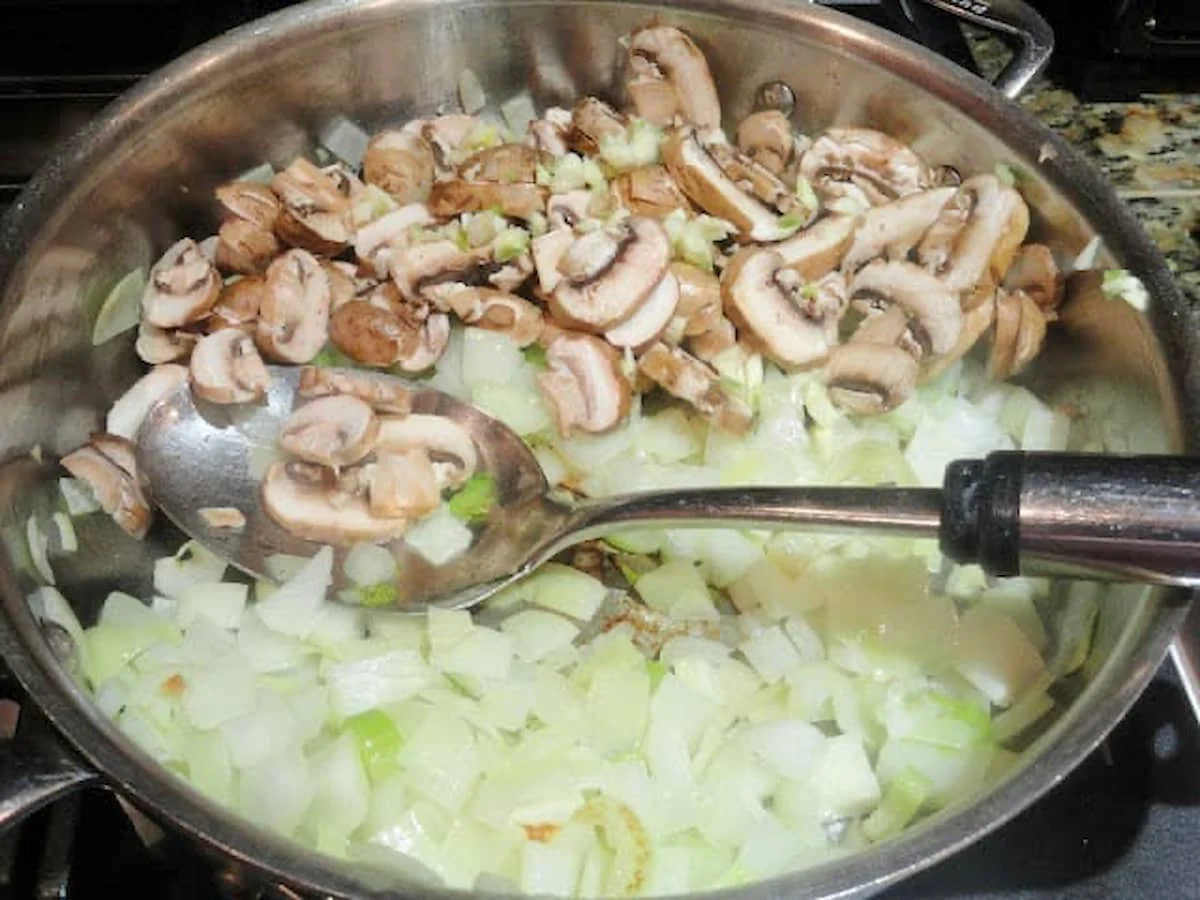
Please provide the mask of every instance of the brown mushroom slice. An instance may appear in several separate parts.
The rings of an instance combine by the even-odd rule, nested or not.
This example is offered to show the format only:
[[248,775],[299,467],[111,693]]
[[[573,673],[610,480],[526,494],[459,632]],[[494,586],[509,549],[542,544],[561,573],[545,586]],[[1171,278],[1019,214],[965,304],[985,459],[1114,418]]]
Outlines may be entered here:
[[410,302],[422,302],[425,298],[423,293],[425,286],[449,282],[476,283],[480,280],[480,270],[483,263],[483,254],[463,250],[451,240],[440,240],[413,244],[395,249],[388,260],[389,270],[394,283],[404,299]]
[[359,364],[380,368],[388,368],[415,344],[417,337],[415,330],[391,310],[382,308],[366,300],[353,300],[336,309],[329,318],[329,338],[336,348]]
[[574,232],[566,228],[558,228],[532,239],[530,248],[538,282],[538,289],[543,297],[549,297],[564,277],[558,266],[577,238]]
[[239,328],[225,328],[204,337],[197,343],[190,360],[189,369],[193,393],[205,400],[219,404],[236,404],[253,402],[263,397],[270,385],[270,377],[251,337]]
[[501,183],[455,179],[435,183],[428,200],[428,208],[434,216],[446,218],[469,212],[477,212],[494,209],[503,216],[529,220],[536,213],[543,213],[549,196],[549,188],[531,183]]
[[656,343],[644,353],[638,362],[639,370],[670,394],[689,403],[719,428],[737,434],[745,433],[752,425],[753,413],[743,400],[724,390],[717,372],[709,365],[679,348],[672,348],[662,343]]
[[884,204],[894,199],[927,189],[933,184],[933,171],[910,147],[881,132],[864,128],[831,128],[817,137],[801,158],[799,166],[800,174],[807,179],[826,205],[841,200],[848,200],[860,209]]
[[335,468],[351,465],[363,459],[374,450],[380,430],[379,420],[368,403],[350,395],[332,395],[311,400],[295,410],[283,424],[278,437],[279,445],[290,454],[302,460]]
[[430,297],[439,308],[452,312],[466,324],[507,334],[517,345],[524,347],[536,342],[542,335],[544,322],[541,310],[529,301],[504,291],[456,284],[430,290]]
[[366,182],[379,188],[401,204],[418,203],[427,197],[433,184],[435,164],[434,150],[424,136],[414,129],[384,131],[374,136],[368,144],[362,160],[363,176]]
[[280,244],[274,232],[249,221],[241,219],[230,219],[220,226],[214,259],[216,265],[221,271],[251,275],[262,273],[280,250]]
[[550,159],[536,149],[522,144],[509,143],[483,149],[471,156],[458,167],[458,175],[462,180],[504,183],[531,183],[535,182],[538,165],[549,165]]
[[607,228],[590,232],[576,239],[559,260],[558,269],[562,276],[548,299],[550,313],[563,325],[590,331],[608,330],[631,316],[661,281],[670,261],[671,245],[665,230],[656,220],[643,217],[631,217]]
[[215,195],[227,218],[241,220],[268,232],[273,229],[281,208],[279,199],[268,186],[257,182],[243,181],[233,181],[217,187]]
[[968,292],[985,280],[995,285],[1001,282],[1026,234],[1029,224],[1029,210],[1017,190],[1004,185],[993,175],[980,175],[966,180],[917,248],[918,261],[943,279],[949,288],[957,292]]
[[271,187],[280,199],[282,208],[275,224],[275,231],[279,238],[288,244],[319,255],[332,256],[346,248],[352,239],[351,208],[348,198],[341,193],[336,181],[310,161],[299,157],[272,179]]
[[1046,318],[1038,304],[1026,292],[1001,290],[996,297],[994,333],[988,364],[988,377],[1000,380],[1009,378],[1021,372],[1040,352],[1046,333]]
[[146,363],[156,365],[184,360],[189,356],[199,336],[193,332],[159,328],[143,320],[139,326],[135,346],[136,354]]
[[553,195],[547,200],[546,214],[550,231],[562,229],[572,230],[586,220],[592,217],[594,194],[589,190],[581,189]]
[[561,331],[546,343],[547,371],[538,375],[538,385],[554,418],[558,433],[566,438],[576,431],[602,433],[618,426],[628,413],[632,392],[629,382],[622,372],[620,356],[613,348],[597,337]]
[[63,458],[61,463],[71,475],[84,481],[90,486],[100,506],[126,533],[139,540],[145,537],[153,518],[152,511],[139,485],[133,445],[127,439],[114,435],[93,435],[88,444]]
[[648,346],[659,338],[667,328],[674,316],[679,303],[680,293],[679,283],[669,271],[631,316],[604,334],[605,339],[615,347],[631,349],[635,351]]
[[958,297],[940,279],[910,262],[877,260],[864,267],[850,284],[850,302],[867,313],[882,311],[890,305],[899,305],[907,312],[913,337],[926,355],[938,356],[949,351],[957,341],[961,327],[962,315]]
[[665,218],[677,209],[690,210],[690,204],[686,196],[664,166],[658,165],[649,165],[630,170],[619,175],[611,183],[612,189],[625,207],[633,214],[661,219]]
[[425,316],[417,328],[417,342],[398,358],[396,365],[401,371],[412,374],[427,372],[440,360],[448,345],[451,331],[449,317],[441,313],[433,313]]
[[834,348],[829,357],[824,375],[831,400],[844,411],[859,415],[875,415],[894,409],[910,396],[915,389],[919,363],[908,353],[896,345],[853,341]]
[[321,263],[329,284],[330,300],[330,310],[333,311],[357,298],[359,287],[356,270],[353,264],[345,262],[333,262],[326,260]]
[[211,333],[226,328],[239,328],[252,331],[254,324],[257,319],[265,286],[265,278],[256,275],[241,277],[224,285],[218,299],[205,323],[206,332]]
[[679,300],[675,315],[685,319],[682,336],[696,336],[709,331],[723,318],[720,280],[714,274],[691,264],[676,261],[670,264],[668,271],[676,280],[679,287]]
[[554,157],[559,157],[568,153],[567,137],[572,121],[572,115],[570,111],[560,107],[548,107],[540,118],[532,120],[528,126],[528,138],[535,148]]
[[430,224],[434,221],[426,205],[422,203],[413,203],[401,207],[358,229],[354,239],[354,249],[356,257],[377,277],[387,277],[389,256],[396,248],[408,245],[413,230]]
[[303,249],[294,249],[284,253],[268,268],[254,337],[260,349],[274,359],[284,363],[299,364],[311,361],[327,342],[331,297],[329,280],[326,272],[316,258]]
[[807,282],[793,269],[784,266],[782,257],[771,249],[751,248],[738,253],[725,269],[722,278],[722,291],[726,315],[773,361],[787,370],[804,368],[821,363],[836,343],[838,323],[844,310],[844,295],[839,296],[840,275],[832,272],[826,284]]
[[779,110],[764,110],[747,115],[737,126],[736,139],[738,148],[750,158],[776,175],[780,175],[791,161],[795,148],[793,128],[787,116]]
[[226,531],[240,531],[244,530],[246,523],[245,515],[235,507],[203,507],[198,509],[198,513],[210,529]]
[[633,31],[628,42],[632,74],[626,86],[639,115],[658,125],[670,125],[677,115],[704,130],[717,129],[721,126],[721,109],[715,85],[705,56],[688,36],[678,29],[670,26],[654,26]]
[[[701,142],[711,158],[715,161],[727,178],[772,210],[778,213],[798,215],[801,211],[802,203],[794,190],[768,169],[727,143],[721,138]],[[804,210],[806,219],[816,215],[816,210]]]
[[837,268],[853,241],[861,219],[857,216],[845,215],[825,216],[812,225],[789,238],[773,245],[771,249],[778,253],[784,265],[796,270],[806,281],[814,281]]
[[134,383],[111,407],[106,417],[106,432],[134,441],[141,425],[149,411],[158,402],[171,394],[187,381],[188,371],[185,366],[169,363],[156,366]]
[[142,300],[143,320],[159,328],[176,328],[198,320],[206,315],[216,301],[221,289],[222,281],[213,264],[204,256],[196,242],[189,238],[184,238],[172,245],[152,267]]
[[737,332],[732,322],[724,316],[720,316],[704,331],[687,337],[685,341],[685,349],[694,356],[710,364],[720,354],[737,343]]
[[987,301],[964,310],[959,337],[954,346],[946,353],[940,356],[922,359],[919,380],[923,382],[931,381],[939,376],[969,352],[993,323],[996,309],[995,290]]
[[853,241],[842,260],[843,270],[851,274],[873,259],[904,260],[927,232],[956,191],[955,187],[942,187],[907,195],[884,205],[873,207],[865,212],[854,235]]
[[460,113],[448,113],[408,123],[403,130],[419,134],[429,145],[433,153],[437,174],[447,174],[453,171],[460,151],[482,124],[477,116]]
[[420,519],[437,509],[441,501],[441,491],[433,464],[424,448],[415,447],[401,452],[381,452],[374,463],[368,467],[367,486],[370,510],[374,516]]
[[680,128],[672,131],[663,147],[663,159],[670,173],[685,195],[695,204],[710,214],[728,220],[744,235],[755,241],[771,242],[781,240],[789,235],[789,231],[780,225],[780,215],[729,177],[707,149],[702,145],[693,128]]
[[325,467],[299,461],[275,462],[268,470],[261,488],[262,506],[271,518],[287,531],[302,538],[319,543],[340,544],[361,541],[386,541],[400,537],[407,530],[408,520],[373,515],[364,492],[347,483],[350,479],[342,480]]
[[348,371],[335,370],[316,366],[304,366],[301,370],[297,391],[300,396],[306,398],[317,398],[337,395],[355,398],[364,402],[377,412],[395,415],[405,415],[412,410],[412,391],[392,381],[386,381]]
[[439,489],[459,487],[476,472],[479,459],[473,438],[466,428],[452,419],[444,416],[424,414],[413,414],[403,417],[381,416],[377,452],[402,453],[416,449],[427,453],[433,465]]
[[598,154],[602,145],[606,139],[625,140],[628,122],[626,118],[606,103],[594,97],[586,96],[578,101],[572,111],[571,125],[566,136],[567,143],[570,148],[586,156],[594,156]]
[[1042,244],[1027,244],[1020,247],[1003,280],[1004,289],[1010,291],[1022,291],[1032,299],[1047,316],[1051,316],[1061,303],[1064,290],[1064,279],[1049,248]]

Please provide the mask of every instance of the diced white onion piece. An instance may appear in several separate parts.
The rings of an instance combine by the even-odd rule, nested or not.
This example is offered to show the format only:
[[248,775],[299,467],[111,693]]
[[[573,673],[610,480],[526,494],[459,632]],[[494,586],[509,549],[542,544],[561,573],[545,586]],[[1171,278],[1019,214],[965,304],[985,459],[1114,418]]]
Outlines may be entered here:
[[238,781],[238,804],[243,814],[272,830],[285,835],[292,835],[303,820],[315,793],[315,785],[310,765],[297,748],[283,754],[264,760],[240,773]]
[[52,519],[57,531],[61,550],[66,553],[72,553],[78,551],[78,542],[77,535],[70,517],[66,514],[61,512],[54,512]]
[[473,115],[481,111],[487,105],[487,98],[479,79],[471,69],[463,69],[459,76],[458,83],[458,96],[463,112],[469,115]]
[[826,740],[822,755],[810,778],[817,789],[817,801],[823,815],[834,817],[862,815],[874,808],[881,798],[881,789],[861,741],[853,735],[840,735]]
[[156,560],[154,567],[153,582],[156,591],[169,597],[178,598],[184,590],[191,585],[201,583],[213,583],[221,581],[227,567],[226,563],[210,551],[194,541],[188,541],[173,557],[164,557]]
[[326,600],[326,595],[332,579],[333,550],[329,547],[322,547],[297,573],[270,596],[257,604],[258,615],[267,626],[283,634],[303,638],[310,633]]
[[56,583],[56,578],[48,558],[49,541],[37,520],[36,514],[31,514],[26,521],[26,538],[31,561],[37,574],[44,583],[52,585]]
[[695,566],[684,561],[672,561],[642,575],[634,586],[641,599],[652,609],[678,619],[691,620],[716,621],[719,617],[710,595],[708,587]]
[[247,598],[248,590],[247,585],[235,583],[192,584],[179,593],[176,620],[181,628],[187,628],[199,617],[205,618],[220,628],[235,629],[241,621]]
[[764,681],[771,683],[779,681],[795,665],[800,662],[800,656],[795,646],[784,633],[782,628],[777,625],[762,630],[738,646],[739,650]]
[[353,169],[357,169],[361,164],[370,136],[358,125],[343,117],[337,117],[321,132],[320,143],[333,154]]
[[444,503],[431,514],[417,522],[404,536],[405,543],[434,566],[443,565],[459,556],[469,548],[473,540],[473,534],[469,526],[451,513],[448,506]]
[[69,515],[76,517],[100,511],[100,506],[88,484],[72,477],[59,478],[59,488]]
[[401,700],[418,692],[431,683],[434,674],[417,652],[398,650],[375,657],[334,664],[327,667],[325,677],[330,689],[333,709],[339,716],[347,717]]
[[354,583],[361,586],[371,586],[376,584],[392,582],[397,570],[395,556],[386,548],[372,543],[358,543],[348,553],[343,564],[345,574]]
[[237,642],[239,650],[256,672],[267,673],[286,671],[297,667],[312,655],[313,651],[300,641],[271,629],[264,624],[258,614],[256,607],[247,607],[243,612],[237,631]]
[[522,92],[505,101],[500,108],[501,113],[510,131],[517,135],[524,134],[530,123],[538,118],[538,114],[531,97],[527,92]]
[[579,632],[578,626],[562,616],[539,610],[527,610],[506,618],[501,624],[501,630],[513,640],[513,648],[518,658],[526,662],[536,662],[556,651],[571,644]]

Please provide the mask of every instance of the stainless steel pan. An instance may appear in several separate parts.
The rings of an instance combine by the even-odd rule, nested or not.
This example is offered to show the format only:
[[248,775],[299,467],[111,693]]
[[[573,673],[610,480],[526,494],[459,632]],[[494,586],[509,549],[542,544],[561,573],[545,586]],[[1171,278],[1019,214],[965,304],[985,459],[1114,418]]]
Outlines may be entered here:
[[[90,346],[90,323],[96,298],[117,274],[149,261],[179,234],[211,228],[211,187],[263,159],[282,164],[310,146],[333,116],[347,115],[369,128],[428,112],[452,99],[460,70],[470,67],[497,101],[528,86],[539,103],[567,102],[579,92],[619,95],[619,35],[655,16],[686,28],[708,52],[730,122],[747,112],[760,85],[783,81],[796,93],[796,123],[806,131],[837,123],[875,126],[911,142],[933,162],[983,172],[1002,161],[1020,170],[1038,234],[1068,259],[1101,237],[1100,265],[1131,268],[1145,281],[1154,302],[1146,318],[1119,304],[1081,296],[1030,380],[1046,396],[1080,378],[1108,377],[1171,449],[1182,449],[1200,421],[1200,347],[1187,308],[1162,260],[1096,170],[992,87],[902,39],[813,5],[779,0],[669,0],[657,3],[515,0],[328,0],[295,7],[208,44],[144,82],[71,143],[39,174],[0,228],[0,535],[50,497],[57,474],[54,458],[79,444],[138,371],[130,346]],[[192,836],[237,878],[337,896],[441,896],[431,888],[340,865],[254,828],[201,797],[126,741],[68,678],[26,607],[24,583],[12,556],[0,552],[0,650],[50,724],[28,709],[14,738],[0,747],[0,824],[8,823],[65,791],[96,782],[114,789],[159,820]],[[1064,685],[1063,713],[1033,738],[1019,765],[988,794],[965,808],[945,810],[895,840],[855,857],[721,895],[735,898],[864,896],[942,858],[1001,824],[1058,782],[1116,723],[1157,668],[1187,607],[1181,594],[1118,586],[1107,589],[1091,655],[1081,676]],[[80,528],[81,552],[60,569],[60,585],[87,624],[110,588],[146,589],[149,558],[165,551],[164,539],[138,546],[98,520]],[[929,0],[1019,36],[1022,46],[1003,84],[1014,95],[1044,63],[1049,45],[1044,25],[1016,0]]]

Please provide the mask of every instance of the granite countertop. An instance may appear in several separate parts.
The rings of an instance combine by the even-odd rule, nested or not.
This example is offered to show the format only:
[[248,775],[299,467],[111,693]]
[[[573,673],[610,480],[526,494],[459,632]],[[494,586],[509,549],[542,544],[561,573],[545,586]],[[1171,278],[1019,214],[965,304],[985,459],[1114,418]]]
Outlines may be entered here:
[[[1200,312],[1200,94],[1146,94],[1137,102],[1084,102],[1043,76],[1017,102],[1061,135],[1101,169],[1159,247],[1193,307]],[[982,73],[990,76],[999,70],[1010,54],[1001,42],[969,29],[969,45]]]

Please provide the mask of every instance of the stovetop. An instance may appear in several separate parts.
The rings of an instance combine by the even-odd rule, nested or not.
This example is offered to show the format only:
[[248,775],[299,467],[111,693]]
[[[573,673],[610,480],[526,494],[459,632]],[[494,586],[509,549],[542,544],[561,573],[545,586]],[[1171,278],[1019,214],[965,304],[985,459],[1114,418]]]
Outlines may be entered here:
[[[1168,662],[1130,714],[1088,760],[1049,795],[988,838],[882,895],[887,900],[1088,900],[1141,895],[1168,900],[1200,899],[1200,865],[1193,849],[1200,844],[1200,732],[1174,670]],[[288,4],[281,0],[29,0],[0,0],[0,213],[58,139],[74,131],[141,76],[194,45],[234,25]],[[167,833],[148,847],[112,793],[96,789],[58,802],[0,838],[0,900],[35,897],[80,900],[135,896],[175,900],[208,900],[231,897],[228,886],[182,839]],[[831,4],[916,39],[966,66],[974,64],[954,20],[903,0],[840,0]],[[0,696],[14,689],[0,676]]]

